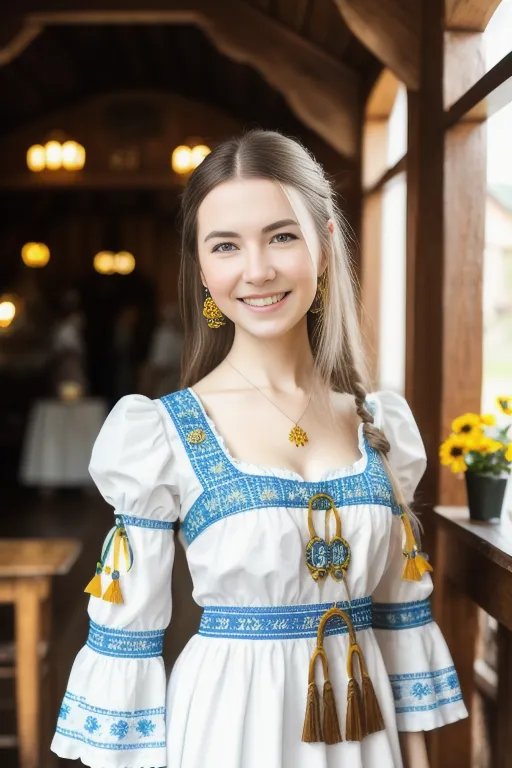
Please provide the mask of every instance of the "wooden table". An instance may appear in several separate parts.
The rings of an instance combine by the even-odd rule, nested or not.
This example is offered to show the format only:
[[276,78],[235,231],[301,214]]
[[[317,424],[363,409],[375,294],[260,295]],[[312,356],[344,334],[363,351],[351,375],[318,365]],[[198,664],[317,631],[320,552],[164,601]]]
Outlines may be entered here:
[[77,559],[81,549],[81,542],[71,539],[0,539],[0,603],[13,603],[15,614],[15,658],[17,737],[20,759],[20,768],[38,768],[40,761],[41,680],[40,669],[41,658],[51,647],[51,580],[53,576],[67,574]]
[[[440,625],[450,648],[461,682],[465,703],[470,711],[475,688],[474,675],[477,629],[477,605],[498,621],[498,684],[495,731],[492,746],[492,768],[512,768],[512,535],[504,525],[472,522],[466,507],[436,507],[434,511],[436,530],[436,542],[433,605],[434,617]],[[430,741],[432,765],[438,768],[471,768],[471,721],[465,720],[433,733]]]

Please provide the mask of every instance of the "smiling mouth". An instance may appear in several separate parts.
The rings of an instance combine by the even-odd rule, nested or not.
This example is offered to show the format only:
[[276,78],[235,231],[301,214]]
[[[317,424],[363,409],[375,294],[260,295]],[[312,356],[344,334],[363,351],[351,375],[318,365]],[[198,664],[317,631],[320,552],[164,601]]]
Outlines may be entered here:
[[240,298],[239,300],[246,304],[250,306],[259,307],[269,306],[281,302],[291,291],[286,292],[278,293],[274,295],[262,298]]

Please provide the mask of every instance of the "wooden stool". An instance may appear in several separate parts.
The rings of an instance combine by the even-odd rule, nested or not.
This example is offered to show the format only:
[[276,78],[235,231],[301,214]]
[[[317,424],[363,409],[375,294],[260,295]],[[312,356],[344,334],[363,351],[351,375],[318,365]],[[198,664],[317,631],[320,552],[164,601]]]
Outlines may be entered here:
[[[14,667],[16,697],[17,743],[19,748],[20,768],[36,768],[40,765],[41,677],[41,660],[51,648],[51,578],[55,575],[66,575],[76,561],[81,550],[80,541],[69,539],[0,539],[0,603],[10,603],[14,605],[15,619]],[[4,737],[3,744],[13,746],[13,737]]]

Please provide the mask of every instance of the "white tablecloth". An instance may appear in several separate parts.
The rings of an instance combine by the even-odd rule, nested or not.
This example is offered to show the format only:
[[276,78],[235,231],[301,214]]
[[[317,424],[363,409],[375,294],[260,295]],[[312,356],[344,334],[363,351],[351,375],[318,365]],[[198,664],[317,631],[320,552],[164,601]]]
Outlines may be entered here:
[[84,398],[76,401],[61,401],[57,399],[43,399],[36,402],[29,415],[23,446],[19,472],[19,481],[24,485],[32,485],[50,487],[93,485],[88,470],[93,443],[106,417],[108,410],[106,402],[98,398]]

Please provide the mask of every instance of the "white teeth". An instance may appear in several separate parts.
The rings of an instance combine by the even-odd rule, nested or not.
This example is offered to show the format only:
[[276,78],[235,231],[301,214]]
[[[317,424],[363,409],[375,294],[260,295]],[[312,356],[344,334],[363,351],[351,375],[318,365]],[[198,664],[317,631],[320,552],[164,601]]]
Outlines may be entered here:
[[278,302],[283,299],[286,293],[276,294],[276,295],[263,298],[252,298],[242,299],[244,303],[248,304],[252,306],[265,306],[273,304]]

